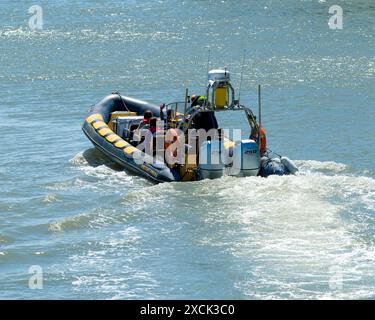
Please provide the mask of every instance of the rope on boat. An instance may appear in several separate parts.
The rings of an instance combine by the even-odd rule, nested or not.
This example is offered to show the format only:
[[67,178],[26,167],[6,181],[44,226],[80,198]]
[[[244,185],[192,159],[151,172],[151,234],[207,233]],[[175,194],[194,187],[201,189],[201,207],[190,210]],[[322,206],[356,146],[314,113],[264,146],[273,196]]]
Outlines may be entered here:
[[127,106],[126,105],[123,99],[122,98],[121,94],[119,94],[121,93],[117,91],[115,92],[114,92],[111,94],[118,95],[123,105],[128,112],[131,112]]
[[282,156],[268,148],[267,149],[267,156],[269,152],[270,153],[274,154],[280,158],[282,157]]

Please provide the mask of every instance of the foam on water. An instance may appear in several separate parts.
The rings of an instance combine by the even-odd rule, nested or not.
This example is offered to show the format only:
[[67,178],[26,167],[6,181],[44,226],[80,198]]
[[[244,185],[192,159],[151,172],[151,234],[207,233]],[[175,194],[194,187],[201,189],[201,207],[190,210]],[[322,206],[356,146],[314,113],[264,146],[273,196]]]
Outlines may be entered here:
[[[148,298],[156,298],[152,293],[152,289],[157,287],[157,282],[153,277],[151,272],[143,271],[136,267],[137,261],[143,253],[136,249],[140,244],[141,237],[140,234],[141,230],[133,227],[127,227],[117,232],[112,232],[102,240],[95,243],[92,250],[88,250],[84,255],[73,255],[70,259],[70,266],[69,271],[79,273],[79,271],[87,269],[87,265],[91,266],[90,272],[85,272],[84,275],[76,277],[72,283],[75,292],[79,294],[86,292],[90,295],[90,292],[99,290],[110,299],[126,299],[137,298],[141,294]],[[115,269],[120,270],[114,275],[112,271]]]
[[89,183],[90,187],[94,188],[103,189],[103,193],[107,191],[111,192],[122,192],[119,187],[124,186],[131,188],[137,185],[149,185],[150,183],[139,177],[126,173],[121,166],[113,162],[107,157],[99,151],[95,149],[90,149],[79,153],[69,162],[80,170],[84,172],[85,176],[95,178],[96,184]]
[[[34,227],[34,232],[68,238],[55,248],[43,250],[33,249],[35,256],[45,257],[58,256],[70,246],[69,261],[59,266],[63,276],[55,275],[53,266],[47,268],[52,281],[68,281],[77,297],[92,296],[110,298],[183,298],[187,293],[178,291],[184,279],[175,274],[180,262],[184,263],[191,277],[204,277],[205,269],[211,270],[219,265],[226,266],[217,276],[235,272],[236,277],[224,285],[228,290],[216,294],[215,298],[313,298],[373,298],[375,294],[372,284],[375,277],[374,227],[375,178],[354,175],[350,166],[341,163],[306,160],[295,161],[301,170],[296,176],[249,177],[245,178],[225,177],[215,180],[154,185],[139,177],[128,174],[112,163],[105,156],[90,149],[75,156],[70,162],[70,169],[76,171],[76,178],[58,186],[46,186],[55,193],[48,193],[41,202],[48,206],[58,206],[64,203],[64,194],[88,189],[103,200],[102,205],[82,210]],[[9,245],[5,250],[0,250],[2,260],[18,256]],[[188,297],[209,298],[209,286],[196,297],[192,291]],[[81,233],[82,243],[77,243],[68,235]],[[174,274],[166,289],[164,272]],[[176,248],[168,249],[164,244],[174,239]],[[213,253],[210,259],[201,255],[200,251]],[[199,260],[188,258],[189,252]],[[161,268],[167,268],[162,273],[156,272]],[[203,269],[195,265],[198,260]]]
[[[119,197],[123,210],[100,209],[95,213],[74,216],[50,224],[50,230],[67,232],[79,228],[105,228],[116,225],[120,230],[111,233],[85,253],[76,254],[70,259],[73,266],[84,269],[88,265],[102,265],[101,270],[108,270],[119,263],[107,257],[114,255],[131,260],[154,257],[165,249],[157,246],[158,239],[152,249],[145,248],[144,243],[149,236],[144,233],[157,231],[162,237],[187,237],[192,244],[185,244],[189,250],[193,244],[199,248],[219,250],[229,256],[233,263],[232,269],[242,273],[242,277],[235,281],[234,286],[238,295],[247,298],[372,298],[375,293],[373,287],[364,284],[375,276],[373,265],[375,258],[374,251],[366,239],[373,237],[375,188],[375,180],[369,177],[353,175],[347,165],[338,162],[296,161],[301,172],[296,176],[260,178],[256,177],[241,178],[225,177],[221,179],[186,183],[135,186]],[[111,298],[161,297],[158,277],[153,272],[136,270],[128,267],[115,277],[111,272],[97,272],[76,278],[73,282],[75,292],[81,294],[99,291]],[[78,156],[72,162],[80,167],[85,175],[94,176],[99,180],[115,180],[106,187],[126,186],[129,178],[103,165],[91,166]],[[174,286],[178,286],[178,281],[173,281],[169,293],[173,296],[179,296]],[[142,283],[143,292],[136,285],[130,289],[127,283]],[[227,297],[223,292],[217,297]]]
[[325,162],[310,160],[297,160],[295,162],[301,172],[304,173],[317,172],[322,171],[334,173],[338,173],[346,171],[350,169],[348,165],[331,161],[325,161]]

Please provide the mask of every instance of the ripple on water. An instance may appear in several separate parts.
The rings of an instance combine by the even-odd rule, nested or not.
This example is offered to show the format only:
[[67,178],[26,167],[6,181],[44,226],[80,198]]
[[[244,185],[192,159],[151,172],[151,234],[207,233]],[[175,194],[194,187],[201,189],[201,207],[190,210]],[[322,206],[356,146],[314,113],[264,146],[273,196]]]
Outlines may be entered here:
[[55,221],[49,224],[48,229],[53,232],[66,232],[72,230],[83,229],[87,228],[92,229],[101,228],[110,224],[116,223],[120,223],[122,220],[117,219],[115,210],[106,211],[104,210],[98,209],[97,212],[89,213],[84,213],[72,216],[69,216],[60,220]]
[[[76,274],[83,273],[83,275],[75,276],[72,282],[75,292],[79,294],[97,292],[99,289],[101,295],[111,299],[127,299],[136,298],[142,295],[149,298],[155,298],[154,289],[158,287],[159,283],[154,278],[151,272],[140,269],[137,265],[137,261],[147,252],[143,252],[140,245],[142,230],[136,227],[124,227],[120,230],[115,232],[111,232],[101,240],[94,243],[87,248],[83,252],[71,256],[69,263],[69,272]],[[87,271],[87,266],[90,266],[90,271]]]
[[41,199],[42,204],[43,203],[46,204],[50,204],[61,201],[60,199],[59,201],[58,195],[54,194],[49,194],[45,196]]

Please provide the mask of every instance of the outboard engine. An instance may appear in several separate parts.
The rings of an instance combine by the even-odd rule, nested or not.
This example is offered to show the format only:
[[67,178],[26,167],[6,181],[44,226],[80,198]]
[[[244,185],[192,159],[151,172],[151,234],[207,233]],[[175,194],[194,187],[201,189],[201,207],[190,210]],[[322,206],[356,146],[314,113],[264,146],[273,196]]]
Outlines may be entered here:
[[218,140],[213,140],[211,141],[207,141],[203,142],[200,148],[199,159],[199,173],[200,179],[214,179],[222,177],[224,173],[225,165],[221,158],[223,147],[223,143]]
[[235,145],[233,149],[233,154],[232,175],[241,176],[241,177],[248,176],[257,176],[260,169],[260,154],[258,145],[254,140],[246,139],[248,140],[243,140]]

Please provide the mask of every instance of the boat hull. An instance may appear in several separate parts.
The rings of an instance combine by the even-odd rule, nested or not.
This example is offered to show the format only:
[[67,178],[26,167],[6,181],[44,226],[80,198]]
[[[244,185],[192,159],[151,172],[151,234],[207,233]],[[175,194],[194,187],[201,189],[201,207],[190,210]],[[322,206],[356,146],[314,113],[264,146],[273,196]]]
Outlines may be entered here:
[[[108,124],[110,120],[110,113],[117,111],[131,111],[141,115],[147,110],[151,110],[157,117],[159,110],[157,106],[135,99],[125,97],[121,97],[125,104],[121,101],[119,95],[110,95],[96,105],[92,107],[89,115],[84,122],[82,126],[82,130],[95,147],[106,155],[112,160],[128,170],[144,177],[155,183],[180,181],[180,177],[178,171],[170,168],[164,164],[155,163],[144,161],[138,161],[139,157],[135,157],[136,152],[141,153],[141,151],[134,147],[128,142],[116,135],[113,131],[109,129]],[[146,158],[143,156],[142,159]]]

